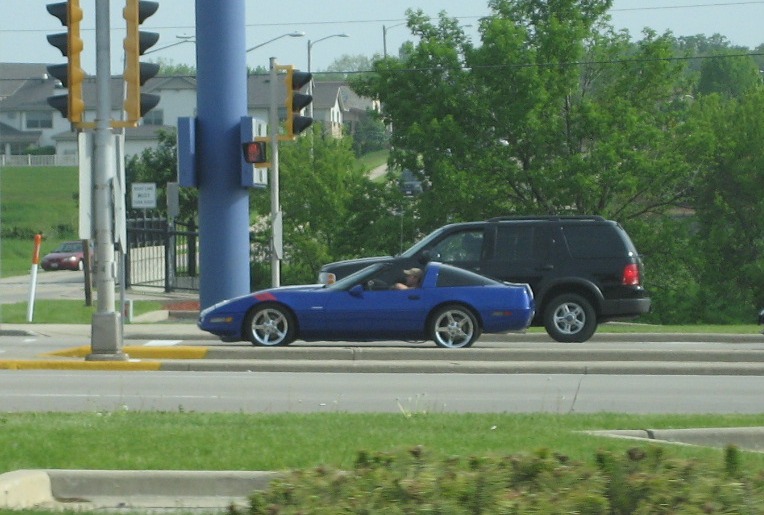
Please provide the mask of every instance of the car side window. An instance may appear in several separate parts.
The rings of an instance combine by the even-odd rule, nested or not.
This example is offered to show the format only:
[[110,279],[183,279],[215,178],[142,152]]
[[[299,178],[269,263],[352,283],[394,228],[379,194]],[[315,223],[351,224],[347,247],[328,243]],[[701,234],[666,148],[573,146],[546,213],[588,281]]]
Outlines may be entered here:
[[463,231],[449,235],[432,247],[431,254],[435,260],[447,263],[462,262],[480,262],[483,246],[483,229],[477,229],[469,231]]
[[538,227],[532,225],[511,224],[501,225],[497,228],[495,259],[511,261],[533,261],[543,259],[547,257],[548,249],[547,239],[543,237],[542,232]]

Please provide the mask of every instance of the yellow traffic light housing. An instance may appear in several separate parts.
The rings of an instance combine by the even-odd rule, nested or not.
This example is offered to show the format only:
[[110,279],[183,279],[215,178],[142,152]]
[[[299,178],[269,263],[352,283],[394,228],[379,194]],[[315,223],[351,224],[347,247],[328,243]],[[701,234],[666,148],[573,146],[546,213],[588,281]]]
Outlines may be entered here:
[[293,139],[311,125],[314,120],[309,117],[303,116],[299,113],[312,102],[313,96],[301,92],[302,88],[309,83],[312,78],[312,74],[308,72],[303,72],[294,69],[292,65],[286,65],[278,67],[286,72],[285,82],[286,90],[286,97],[285,101],[286,113],[286,138]]
[[127,120],[125,126],[137,126],[138,120],[158,104],[160,99],[159,95],[141,94],[141,88],[147,80],[155,76],[159,71],[159,65],[150,63],[140,63],[140,56],[158,41],[159,37],[158,33],[140,31],[140,24],[156,12],[159,6],[158,2],[152,2],[140,0],[127,0],[122,14],[126,22],[126,36],[123,43],[125,54],[125,67],[123,75],[126,89],[124,108]]
[[79,124],[83,122],[85,107],[83,96],[83,84],[85,73],[81,66],[81,56],[84,46],[80,31],[80,27],[83,16],[83,12],[80,6],[80,0],[70,0],[62,2],[47,5],[48,12],[58,18],[67,29],[66,33],[53,34],[47,37],[48,41],[62,52],[68,59],[67,65],[52,65],[48,67],[49,73],[61,81],[64,86],[68,88],[68,94],[51,96],[47,99],[51,106],[57,109],[73,124]]

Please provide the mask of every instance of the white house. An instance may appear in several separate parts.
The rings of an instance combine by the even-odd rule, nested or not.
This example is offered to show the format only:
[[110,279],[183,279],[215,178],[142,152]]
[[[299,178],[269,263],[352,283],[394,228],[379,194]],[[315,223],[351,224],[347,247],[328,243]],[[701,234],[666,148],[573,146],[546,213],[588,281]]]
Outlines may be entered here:
[[[67,92],[56,79],[48,76],[45,64],[0,64],[0,87],[0,155],[22,154],[30,147],[54,146],[58,156],[77,155],[76,133],[72,131],[69,121],[47,103],[48,96]],[[196,115],[196,79],[188,76],[161,76],[149,80],[142,88],[142,92],[160,95],[160,103],[143,118],[139,127],[125,129],[126,155],[132,155],[156,144],[156,133],[159,128],[171,129],[177,126],[178,117],[191,117]],[[376,107],[372,101],[358,96],[344,82],[315,82],[313,89],[313,117],[316,122],[320,122],[326,131],[336,137],[346,132],[352,133],[356,122],[369,109]],[[249,75],[248,80],[248,114],[266,123],[270,102],[269,75]],[[86,104],[85,121],[93,121],[95,117],[96,99],[95,79],[91,76],[83,83],[83,96]],[[122,119],[123,83],[121,76],[111,79],[112,120]],[[278,88],[277,106],[283,119],[286,87]]]

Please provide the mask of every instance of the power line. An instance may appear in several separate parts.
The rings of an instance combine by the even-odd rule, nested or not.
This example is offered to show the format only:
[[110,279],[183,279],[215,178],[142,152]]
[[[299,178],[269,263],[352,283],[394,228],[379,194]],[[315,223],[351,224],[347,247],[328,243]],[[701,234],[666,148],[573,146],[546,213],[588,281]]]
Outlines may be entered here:
[[[600,65],[611,65],[629,63],[641,63],[701,60],[710,59],[721,59],[745,57],[759,57],[764,56],[764,52],[751,52],[747,53],[725,54],[690,56],[677,56],[661,58],[630,58],[596,61],[577,61],[550,63],[523,63],[471,66],[461,66],[462,70],[475,69],[517,69],[521,68],[564,67]],[[315,75],[353,75],[377,73],[373,70],[358,70],[356,71],[341,71],[311,72]],[[395,70],[395,72],[418,72],[439,70],[443,67],[427,67],[425,68],[408,68]],[[27,78],[0,78],[0,81],[14,81],[39,80],[39,77],[31,77]],[[174,77],[181,77],[194,78],[194,75],[185,75],[181,74]],[[85,80],[94,78],[90,76]],[[255,73],[251,75],[261,75]]]
[[747,1],[743,2],[714,3],[706,4],[694,4],[684,5],[664,6],[642,7],[612,9],[609,11],[618,12],[638,11],[655,10],[682,9],[689,8],[718,7],[724,7],[744,5],[749,5],[764,4],[764,1]]
[[[260,27],[278,27],[344,24],[395,23],[406,22],[407,18],[379,18],[377,19],[326,20],[298,21],[262,23],[253,23],[244,25],[251,28]],[[611,8],[609,12],[657,11],[662,10],[691,9],[713,7],[726,7],[764,4],[764,0],[757,0],[753,1],[720,2],[701,4],[693,4],[624,8]],[[170,25],[166,26],[152,26],[151,30],[169,30],[194,29],[195,25]],[[0,29],[0,33],[9,32],[49,32],[51,29]],[[459,20],[478,20],[487,16],[455,16],[449,17]],[[113,27],[111,30],[119,30],[125,28],[121,26]],[[95,30],[95,28],[84,28],[81,30]]]

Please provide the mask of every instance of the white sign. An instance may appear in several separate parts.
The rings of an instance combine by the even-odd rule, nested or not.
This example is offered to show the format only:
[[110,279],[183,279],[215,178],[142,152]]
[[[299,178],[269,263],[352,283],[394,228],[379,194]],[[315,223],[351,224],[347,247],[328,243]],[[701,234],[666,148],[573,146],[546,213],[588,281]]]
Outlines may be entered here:
[[132,183],[131,196],[131,207],[134,209],[156,209],[156,183]]

